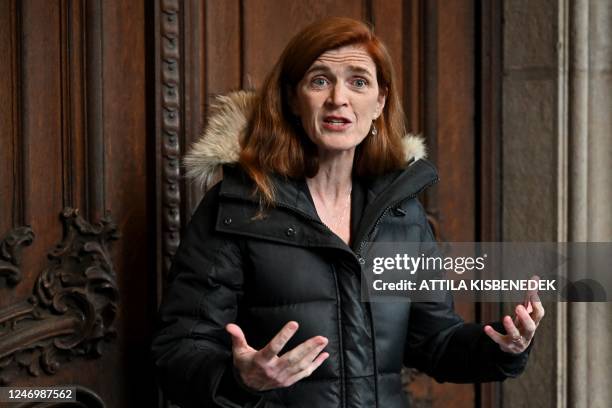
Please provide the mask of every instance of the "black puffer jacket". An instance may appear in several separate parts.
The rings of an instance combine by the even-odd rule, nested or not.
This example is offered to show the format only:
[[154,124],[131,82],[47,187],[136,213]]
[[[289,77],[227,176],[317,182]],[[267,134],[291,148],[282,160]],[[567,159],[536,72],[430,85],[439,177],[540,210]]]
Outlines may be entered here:
[[[350,248],[320,222],[302,181],[275,179],[277,205],[262,219],[253,218],[259,208],[251,196],[252,183],[239,167],[225,166],[223,181],[209,191],[194,214],[174,261],[170,284],[160,312],[160,329],[153,341],[153,354],[161,381],[169,397],[185,408],[213,406],[391,408],[407,407],[400,380],[401,365],[415,367],[441,381],[464,382],[500,380],[520,373],[526,364],[527,353],[517,356],[504,353],[484,333],[481,325],[464,323],[454,312],[451,299],[438,303],[366,303],[360,301],[361,247],[364,241],[402,241],[431,242],[433,237],[417,194],[438,179],[434,167],[424,159],[417,159],[404,170],[362,183],[360,216],[353,228],[353,243]],[[263,347],[290,319],[299,322],[300,328],[286,347],[286,351],[313,336],[320,335],[330,339],[326,349],[331,355],[312,375],[287,388],[251,394],[237,382],[232,365],[230,338],[223,327],[231,321],[242,327],[250,345],[257,349]]]

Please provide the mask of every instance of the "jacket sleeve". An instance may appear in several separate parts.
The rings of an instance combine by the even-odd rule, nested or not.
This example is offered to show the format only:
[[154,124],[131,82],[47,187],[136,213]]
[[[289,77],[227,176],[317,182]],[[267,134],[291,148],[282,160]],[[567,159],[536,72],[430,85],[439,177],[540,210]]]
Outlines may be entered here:
[[236,321],[238,304],[242,289],[243,277],[240,245],[233,240],[215,233],[214,226],[217,209],[219,184],[206,194],[185,231],[181,244],[173,260],[169,284],[160,309],[158,328],[152,343],[152,353],[155,366],[161,385],[167,397],[184,408],[195,407],[224,407],[255,406],[260,398],[240,387],[233,374],[230,337],[225,331],[225,324]]
[[[524,370],[533,341],[526,351],[517,355],[503,352],[496,343],[485,334],[483,324],[466,323],[455,313],[452,296],[448,292],[442,302],[416,302],[411,305],[410,319],[407,340],[405,346],[405,365],[423,371],[440,382],[468,383],[473,382],[500,381],[508,377],[516,377]],[[435,239],[420,203],[421,219],[422,241],[438,251]],[[505,334],[505,330],[500,322],[490,324],[500,333]]]

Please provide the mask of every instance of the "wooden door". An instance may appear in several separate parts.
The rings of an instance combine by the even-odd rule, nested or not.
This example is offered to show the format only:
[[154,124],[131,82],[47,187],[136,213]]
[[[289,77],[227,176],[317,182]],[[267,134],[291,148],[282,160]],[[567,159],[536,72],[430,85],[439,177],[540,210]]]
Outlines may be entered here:
[[82,406],[132,407],[153,405],[156,400],[148,355],[149,334],[155,312],[154,242],[153,173],[149,170],[153,138],[148,139],[148,113],[146,11],[144,0],[56,0],[0,0],[0,96],[0,371],[0,385],[25,386],[78,385]]
[[[482,174],[494,181],[493,166],[476,168],[474,158],[492,158],[496,146],[483,137],[485,124],[493,130],[495,114],[484,112],[479,101],[496,93],[487,83],[479,55],[482,45],[475,43],[485,11],[473,0],[442,1],[432,0],[301,0],[153,0],[0,0],[0,142],[0,385],[78,385],[85,406],[129,407],[134,406],[165,406],[152,379],[148,351],[158,303],[164,288],[164,281],[183,229],[203,192],[183,179],[180,158],[205,125],[207,106],[213,96],[237,89],[257,87],[280,53],[288,38],[311,21],[330,15],[348,16],[371,22],[393,56],[410,130],[426,135],[432,160],[438,165],[442,181],[423,198],[437,233],[445,240],[467,241],[488,235],[478,211],[494,212],[494,188],[478,184]],[[472,385],[439,385],[420,373],[406,372],[406,382],[414,407],[474,407],[488,395]],[[457,307],[468,321],[483,311],[470,304]]]

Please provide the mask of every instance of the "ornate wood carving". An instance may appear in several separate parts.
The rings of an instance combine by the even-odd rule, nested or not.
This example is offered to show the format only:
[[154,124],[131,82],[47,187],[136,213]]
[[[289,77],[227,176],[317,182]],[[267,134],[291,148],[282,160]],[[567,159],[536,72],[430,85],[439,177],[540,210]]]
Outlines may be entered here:
[[[48,253],[49,263],[36,280],[32,295],[26,300],[0,309],[0,385],[9,384],[15,376],[24,371],[33,376],[38,376],[42,372],[53,375],[65,361],[75,358],[99,357],[102,353],[101,343],[115,335],[114,325],[117,309],[118,293],[115,273],[108,248],[110,241],[118,239],[117,226],[107,217],[95,224],[89,224],[75,209],[65,208],[61,215],[64,228],[64,239]],[[18,271],[19,247],[32,241],[33,234],[27,226],[13,231],[2,242],[0,246],[3,258],[5,249],[12,257],[8,260]]]
[[179,183],[180,177],[180,141],[183,130],[182,125],[183,113],[181,103],[183,99],[181,81],[181,45],[180,41],[181,23],[179,0],[160,0],[160,21],[158,69],[157,77],[159,78],[158,88],[160,108],[159,113],[161,145],[161,203],[160,207],[162,215],[162,260],[161,264],[163,277],[169,271],[172,258],[178,247],[179,241],[181,192]]
[[11,231],[4,237],[0,243],[0,277],[4,277],[8,285],[15,285],[21,281],[22,275],[19,265],[20,265],[21,252],[24,246],[28,246],[33,242],[34,234],[32,230],[29,226],[17,228]]

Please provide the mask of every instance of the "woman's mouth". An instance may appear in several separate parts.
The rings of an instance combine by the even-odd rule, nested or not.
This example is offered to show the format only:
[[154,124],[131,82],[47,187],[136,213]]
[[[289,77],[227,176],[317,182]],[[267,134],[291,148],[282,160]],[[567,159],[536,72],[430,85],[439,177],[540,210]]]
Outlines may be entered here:
[[327,116],[323,118],[323,128],[327,130],[334,131],[343,131],[350,127],[352,123],[349,119],[343,117],[337,116]]

